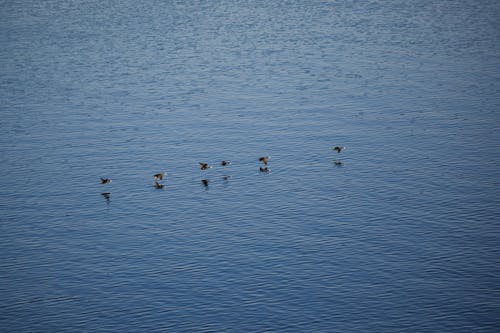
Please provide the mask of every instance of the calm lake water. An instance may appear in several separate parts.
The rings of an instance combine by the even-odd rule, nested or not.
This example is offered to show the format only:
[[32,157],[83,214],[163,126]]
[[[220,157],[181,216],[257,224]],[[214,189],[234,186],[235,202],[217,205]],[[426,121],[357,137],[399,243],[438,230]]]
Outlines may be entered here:
[[[0,332],[499,332],[500,317],[500,1],[272,1],[60,1],[0,1]],[[166,188],[154,189],[152,174],[167,171]],[[269,156],[270,174],[259,173],[259,156]],[[201,172],[198,162],[208,162],[215,167]],[[100,185],[100,177],[111,177],[112,184]],[[331,149],[337,144],[348,148],[339,154]],[[231,166],[220,167],[220,160],[232,160]]]

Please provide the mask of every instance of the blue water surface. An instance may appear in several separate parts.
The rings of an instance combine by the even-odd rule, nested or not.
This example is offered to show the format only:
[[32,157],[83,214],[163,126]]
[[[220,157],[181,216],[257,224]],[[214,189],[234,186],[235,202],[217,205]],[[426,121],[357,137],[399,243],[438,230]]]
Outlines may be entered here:
[[[64,1],[0,0],[0,332],[498,332],[500,325],[500,9],[499,1],[323,1],[225,0],[203,1]],[[168,172],[163,190],[153,187],[153,173]],[[270,156],[268,173],[259,173],[260,156]],[[214,168],[202,172],[198,162],[210,163]],[[336,144],[347,147],[341,154],[331,150]],[[100,177],[112,178],[112,184],[100,185]],[[232,165],[221,167],[220,160],[231,160]]]

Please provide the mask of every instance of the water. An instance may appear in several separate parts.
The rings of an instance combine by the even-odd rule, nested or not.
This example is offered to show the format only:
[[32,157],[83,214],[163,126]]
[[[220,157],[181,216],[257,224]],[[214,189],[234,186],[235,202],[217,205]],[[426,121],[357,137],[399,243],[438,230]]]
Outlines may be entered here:
[[[216,1],[146,1],[73,2],[57,1],[0,1],[0,232],[0,330],[7,332],[189,332],[498,332],[500,292],[500,167],[500,35],[499,31],[500,3],[496,1]],[[152,174],[167,171],[166,190],[154,189]],[[258,157],[269,155],[271,174],[260,174]],[[214,168],[202,173],[197,162],[209,162]],[[341,144],[348,148],[339,155],[330,148]],[[110,185],[99,185],[100,176],[113,179]],[[224,169],[217,164],[225,158],[233,163]],[[208,188],[200,180],[209,179]]]

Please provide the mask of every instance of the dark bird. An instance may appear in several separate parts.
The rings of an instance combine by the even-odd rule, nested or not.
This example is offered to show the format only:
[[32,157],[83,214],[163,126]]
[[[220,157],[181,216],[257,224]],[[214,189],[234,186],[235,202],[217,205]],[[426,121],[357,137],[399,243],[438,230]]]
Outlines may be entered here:
[[332,149],[338,152],[336,153],[339,153],[344,150],[346,149],[346,147],[340,146],[336,146]]
[[226,160],[220,162],[221,166],[226,166],[231,164],[231,162],[229,161],[224,161]]
[[270,173],[271,171],[267,166],[265,167],[260,167],[259,170],[260,172],[265,173]]
[[165,172],[161,173],[160,173],[153,175],[155,181],[159,180],[163,180],[163,177],[167,175],[166,174]]
[[157,189],[162,189],[164,188],[164,184],[161,184],[156,181],[154,183],[154,187]]
[[343,162],[339,160],[335,160],[337,161],[334,161],[334,165],[337,166],[343,166]]
[[110,200],[110,194],[112,193],[108,192],[104,192],[100,194],[107,200],[105,201],[109,202]]
[[100,178],[101,184],[107,184],[111,183],[111,179],[107,178]]
[[206,187],[208,187],[209,183],[209,180],[208,179],[205,179],[201,180],[202,184]]
[[269,157],[261,157],[260,156],[259,161],[264,163],[264,165],[267,165],[268,163]]
[[200,166],[201,171],[202,170],[206,170],[213,167],[210,166],[206,163],[199,162]]

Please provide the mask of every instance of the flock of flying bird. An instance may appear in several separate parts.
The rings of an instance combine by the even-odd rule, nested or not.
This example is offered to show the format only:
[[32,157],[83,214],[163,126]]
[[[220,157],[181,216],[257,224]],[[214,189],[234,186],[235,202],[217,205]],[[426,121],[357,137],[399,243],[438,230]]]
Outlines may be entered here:
[[[164,178],[166,178],[166,172],[153,174],[154,184],[155,189],[162,189],[166,186],[163,182]],[[259,157],[258,161],[263,163],[263,166],[259,166],[259,172],[264,173],[269,173],[272,171],[268,168],[269,156]],[[207,163],[199,162],[200,169],[204,171],[213,167]],[[101,176],[100,181],[101,184],[109,184],[113,181],[109,178],[102,178]],[[346,148],[343,146],[336,146],[332,149],[338,153],[342,152]],[[231,161],[224,160],[220,162],[220,166],[227,166],[231,164]],[[108,202],[110,197],[110,192],[103,192],[102,194]],[[204,186],[208,188],[209,180],[207,179],[202,179],[201,181]],[[338,166],[342,165],[342,161],[335,161],[334,163]],[[230,177],[225,175],[224,179],[226,180]]]

